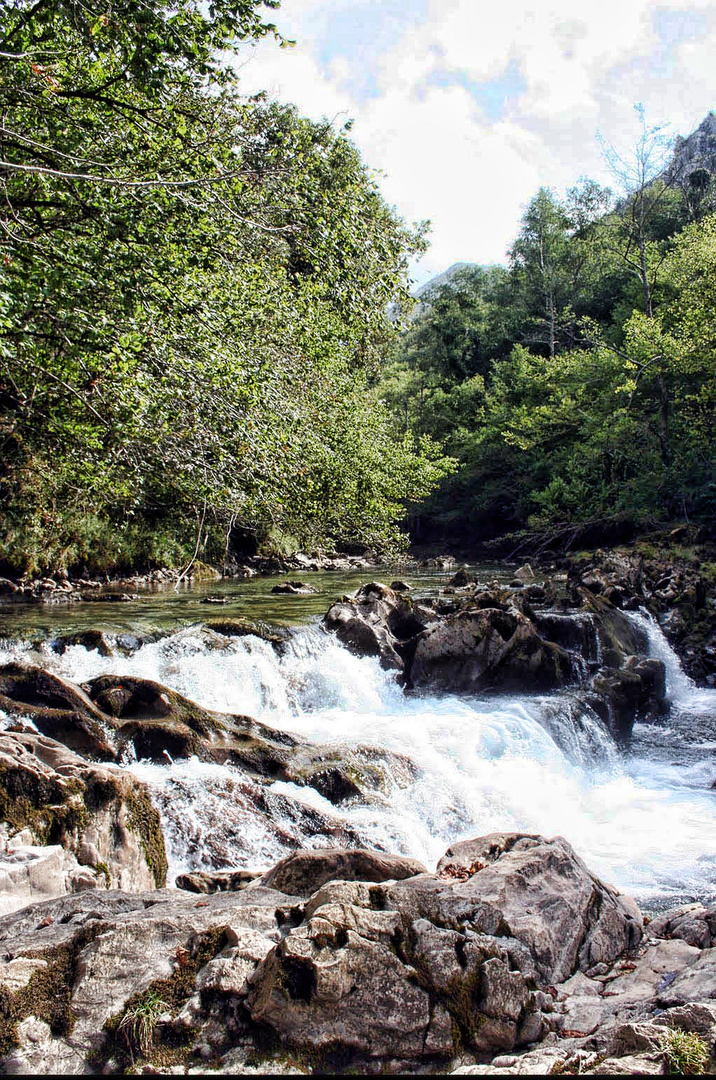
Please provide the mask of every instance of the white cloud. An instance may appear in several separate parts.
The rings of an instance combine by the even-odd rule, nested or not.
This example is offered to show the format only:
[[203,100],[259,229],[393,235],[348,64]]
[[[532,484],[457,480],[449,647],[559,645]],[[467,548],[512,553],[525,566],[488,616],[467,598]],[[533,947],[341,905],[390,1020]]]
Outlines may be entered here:
[[[528,0],[406,0],[399,19],[389,4],[358,0],[288,0],[274,18],[281,30],[298,41],[294,50],[278,50],[267,41],[254,48],[244,71],[246,90],[267,89],[313,117],[355,117],[353,136],[369,166],[387,173],[381,184],[384,195],[409,220],[432,218],[432,247],[418,274],[422,279],[458,260],[499,261],[516,233],[522,208],[541,184],[563,189],[585,174],[607,182],[608,176],[595,135],[599,129],[607,141],[627,153],[637,131],[633,103],[642,101],[652,122],[671,120],[675,133],[688,134],[712,105],[716,11],[710,0],[608,0],[575,8],[574,0],[550,0],[549,5]],[[509,71],[519,72],[500,119],[492,119],[479,85],[500,79],[510,89]],[[660,32],[659,14],[668,21],[669,37]],[[357,34],[345,32],[353,17]]]

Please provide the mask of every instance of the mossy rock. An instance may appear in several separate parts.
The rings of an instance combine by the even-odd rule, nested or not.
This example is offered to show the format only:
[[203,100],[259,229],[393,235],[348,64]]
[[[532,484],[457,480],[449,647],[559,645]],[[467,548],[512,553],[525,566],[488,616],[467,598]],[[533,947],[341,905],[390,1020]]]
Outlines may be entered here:
[[69,838],[77,839],[82,830],[88,824],[89,814],[84,801],[85,786],[80,780],[43,776],[19,764],[15,766],[0,764],[0,819],[8,824],[14,833],[28,827],[38,843],[43,845],[60,844],[68,846]]
[[192,935],[186,951],[171,977],[155,980],[144,990],[130,997],[119,1012],[110,1017],[104,1025],[105,1042],[101,1051],[95,1054],[93,1064],[100,1066],[112,1058],[121,1065],[122,1071],[135,1070],[140,1063],[157,1066],[177,1064],[185,1060],[191,1053],[193,1032],[178,1032],[170,1025],[158,1025],[151,1033],[150,1045],[144,1049],[131,1038],[131,1027],[122,1027],[124,1018],[133,1013],[139,1015],[144,1007],[158,1001],[162,1002],[171,1017],[175,1017],[195,991],[197,974],[201,968],[220,953],[228,945],[227,926],[220,926]]
[[93,921],[86,926],[68,943],[24,953],[27,958],[44,961],[46,965],[32,974],[26,986],[13,993],[4,988],[0,988],[0,1058],[20,1045],[16,1026],[30,1015],[48,1024],[53,1035],[58,1038],[65,1037],[71,1033],[75,1023],[75,1018],[71,1005],[72,988],[75,980],[79,953],[107,928],[104,923]]
[[260,621],[254,621],[235,618],[217,618],[205,621],[203,625],[209,630],[226,637],[255,636],[273,645],[282,645],[290,635],[289,631]]
[[138,836],[149,868],[157,888],[165,888],[168,866],[165,843],[159,815],[148,794],[143,788],[136,788],[127,800],[129,828]]
[[[82,854],[87,842],[97,851],[89,864],[96,872],[104,874],[106,884],[127,865],[136,867],[136,855],[127,849],[126,828],[135,835],[151,877],[157,887],[163,887],[166,881],[167,860],[159,813],[152,803],[145,786],[129,774],[118,773],[84,762],[62,746],[34,733],[26,734],[5,733],[0,736],[0,821],[7,823],[12,834],[28,828],[37,845],[60,845],[77,856],[81,864],[88,864],[87,855]],[[139,888],[151,887],[144,871],[140,873]]]
[[114,761],[117,755],[112,720],[76,685],[36,666],[11,663],[0,668],[0,707],[9,714],[30,718],[40,732],[86,757],[101,761]]

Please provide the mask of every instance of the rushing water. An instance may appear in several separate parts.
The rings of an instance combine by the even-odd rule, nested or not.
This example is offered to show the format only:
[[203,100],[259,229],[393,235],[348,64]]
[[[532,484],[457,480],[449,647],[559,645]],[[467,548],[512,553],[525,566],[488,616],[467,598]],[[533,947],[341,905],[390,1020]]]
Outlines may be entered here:
[[[76,644],[58,656],[46,640],[6,641],[0,661],[23,656],[77,682],[108,672],[154,678],[209,708],[249,715],[310,741],[335,746],[343,754],[365,745],[391,750],[384,789],[335,807],[313,789],[281,781],[265,785],[259,794],[276,828],[255,812],[257,789],[239,770],[192,760],[172,763],[127,762],[127,767],[150,784],[161,811],[170,850],[170,873],[225,865],[264,868],[298,843],[320,846],[341,841],[341,833],[326,837],[321,828],[331,821],[350,830],[353,841],[412,854],[431,867],[451,842],[500,829],[566,836],[593,871],[649,906],[716,895],[716,821],[714,783],[716,691],[695,689],[657,626],[647,616],[633,615],[648,636],[650,653],[666,661],[670,711],[655,722],[637,724],[629,752],[618,751],[596,716],[565,693],[546,696],[407,696],[374,659],[357,659],[310,622],[313,612],[304,607],[300,625],[281,651],[253,636],[208,642],[191,608],[178,631],[148,642],[128,656],[103,657]],[[266,613],[266,607],[246,601],[241,614]],[[114,630],[127,629],[132,620],[127,612]],[[296,805],[316,811],[299,820]]]

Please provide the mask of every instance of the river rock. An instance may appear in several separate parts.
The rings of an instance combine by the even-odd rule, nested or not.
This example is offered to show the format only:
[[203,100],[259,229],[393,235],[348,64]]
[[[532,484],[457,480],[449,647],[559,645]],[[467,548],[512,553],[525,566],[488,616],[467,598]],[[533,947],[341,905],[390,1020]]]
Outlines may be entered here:
[[63,743],[71,749],[97,760],[115,760],[117,755],[114,724],[80,687],[37,666],[12,662],[0,668],[0,706],[8,715],[29,718],[40,732]]
[[177,888],[196,893],[207,894],[223,891],[235,892],[246,888],[249,883],[261,877],[261,873],[244,870],[225,870],[210,872],[196,872],[178,875],[175,883]]
[[[705,564],[713,560],[713,544],[706,535],[699,537],[699,530],[688,526],[683,536],[661,534],[638,550],[623,549],[593,552],[589,562],[565,560],[571,586],[575,589],[589,584],[589,579],[601,581],[602,596],[616,601],[617,605],[629,610],[647,609],[658,618],[669,641],[679,654],[687,674],[703,685],[716,685],[716,612],[714,583],[702,570],[697,551]],[[677,545],[698,545],[689,554]]]
[[392,855],[364,849],[297,851],[280,862],[270,871],[257,880],[262,886],[273,888],[290,895],[310,896],[329,880],[382,882],[389,880],[398,880],[428,872],[419,861],[406,856]]
[[601,701],[602,707],[595,702],[595,709],[602,717],[617,741],[624,746],[628,742],[636,717],[653,717],[660,712],[665,696],[665,675],[663,662],[656,660],[643,660],[633,668],[613,669],[609,668],[601,669],[591,680],[591,686]]
[[[11,664],[0,671],[0,685],[7,691],[0,705],[21,716],[28,713],[38,728],[54,732],[54,738],[90,757],[113,760],[128,756],[163,763],[194,756],[203,761],[229,765],[238,769],[237,782],[246,781],[244,788],[259,815],[266,813],[266,793],[254,782],[279,780],[314,789],[330,802],[339,805],[355,798],[370,802],[413,782],[417,771],[408,756],[375,747],[310,743],[245,716],[220,713],[205,709],[162,684],[128,675],[104,675],[91,680],[80,687],[34,667]],[[357,834],[347,826],[341,828],[328,816],[290,800],[293,818],[313,816],[315,826],[325,825],[327,835],[353,840]],[[303,828],[288,846],[303,842]]]
[[[495,834],[449,849],[436,875],[420,874],[377,884],[335,882],[325,884],[305,906],[305,921],[278,945],[255,974],[249,1002],[253,1017],[275,1028],[284,1039],[306,1043],[317,1049],[343,1041],[367,1059],[393,1054],[408,1058],[451,1053],[454,1024],[468,1046],[479,1052],[507,1049],[536,1039],[547,1029],[540,1013],[543,1001],[534,988],[569,976],[577,969],[615,956],[641,938],[641,918],[635,905],[595,879],[564,840]],[[358,1031],[359,1015],[370,1001],[378,1003],[371,1031]],[[468,879],[443,872],[454,862],[467,863]]]
[[[638,937],[633,906],[593,877],[564,841],[512,834],[495,834],[451,848],[440,865],[458,864],[471,874],[466,881],[427,872],[412,860],[369,851],[299,853],[240,891],[197,894],[168,890],[136,895],[103,891],[53,900],[0,919],[0,978],[9,1006],[0,1020],[3,1071],[86,1071],[90,1053],[93,1072],[159,1062],[181,1036],[184,1061],[221,1066],[235,1047],[265,1048],[267,1032],[287,1051],[310,1055],[313,1069],[406,1070],[447,1065],[459,1051],[492,1056],[536,1041],[554,1024],[553,997],[543,989],[564,972],[569,976],[597,955],[610,961]],[[129,1006],[159,998],[162,1004],[150,1038],[142,1049],[124,1018]]]
[[114,655],[114,643],[104,631],[95,629],[57,636],[52,641],[52,648],[60,654],[64,654],[69,647],[78,645],[90,651],[96,650],[100,656],[107,657]]
[[320,590],[304,582],[293,580],[278,583],[278,584],[272,587],[271,592],[275,594],[313,595],[318,594]]
[[473,611],[462,611],[445,617],[439,624],[429,627],[418,641],[409,677],[412,687],[467,692],[479,692],[486,689],[519,690],[549,690],[565,685],[572,678],[573,668],[569,655],[559,646],[542,638],[530,620],[516,610],[504,611],[494,607]]
[[[316,852],[286,860],[238,892],[193,893],[163,889],[139,895],[103,890],[38,903],[0,919],[1,1070],[6,1073],[43,1073],[151,1071],[174,1061],[174,1071],[244,1072],[258,1061],[264,1074],[294,1060],[305,1070],[410,1073],[451,1069],[461,1075],[534,1075],[544,1072],[663,1073],[669,1060],[666,1039],[670,1029],[699,1034],[708,1053],[716,1034],[716,1004],[707,997],[678,1004],[667,1003],[664,992],[690,976],[694,993],[709,995],[711,984],[695,977],[713,949],[698,949],[681,940],[643,939],[637,907],[594,877],[563,840],[502,832],[451,846],[433,874],[410,865],[411,876],[396,880],[401,857],[377,852]],[[133,1009],[160,1003],[143,1045],[131,1023]],[[576,1029],[589,1003],[591,1032]],[[378,866],[383,881],[362,880]]]
[[0,821],[4,822],[7,838],[18,838],[0,861],[5,905],[19,906],[33,897],[33,890],[45,895],[113,886],[136,892],[165,884],[167,862],[158,813],[151,803],[146,787],[129,774],[119,769],[89,763],[60,744],[37,733],[0,733]]
[[652,920],[649,926],[650,936],[672,939],[677,938],[685,941],[690,945],[700,948],[709,948],[716,939],[716,904],[705,905],[700,902],[670,909]]
[[255,636],[275,646],[281,646],[291,634],[286,628],[274,626],[261,621],[233,617],[209,619],[204,624],[205,629],[226,638],[249,636]]
[[414,604],[408,597],[379,582],[372,582],[361,587],[352,598],[345,598],[333,605],[324,617],[323,626],[336,634],[340,641],[358,655],[378,657],[383,668],[403,671],[414,650],[416,638],[430,623],[438,619],[436,613],[426,606]]

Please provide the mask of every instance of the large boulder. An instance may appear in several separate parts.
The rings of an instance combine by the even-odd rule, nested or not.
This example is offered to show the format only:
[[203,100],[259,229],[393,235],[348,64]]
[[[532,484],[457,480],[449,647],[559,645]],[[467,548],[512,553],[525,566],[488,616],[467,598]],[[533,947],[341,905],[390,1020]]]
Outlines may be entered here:
[[289,855],[258,880],[262,886],[273,888],[290,895],[310,896],[324,884],[332,880],[381,882],[388,880],[399,880],[427,872],[426,868],[418,861],[410,857],[394,855],[363,849],[333,849],[331,850],[301,851]]
[[373,582],[361,587],[352,598],[345,597],[331,606],[323,621],[324,628],[335,633],[341,642],[358,655],[379,657],[382,667],[402,672],[409,665],[418,635],[438,617],[429,607],[415,603],[408,597],[384,584]]
[[[390,1057],[433,1060],[455,1053],[457,1038],[478,1053],[510,1048],[536,1040],[546,1029],[541,1010],[549,998],[540,990],[596,963],[610,962],[641,939],[641,917],[636,905],[593,877],[565,840],[515,834],[496,834],[450,848],[435,874],[420,873],[374,884],[359,880],[327,882],[307,900],[303,921],[279,943],[254,974],[248,1004],[253,1018],[275,1029],[283,1039],[325,1053],[343,1045],[361,1060]],[[302,885],[306,897],[318,878],[307,876]],[[373,1021],[367,1026],[363,1018],[369,1010]],[[291,881],[288,891],[296,891],[299,883]],[[269,874],[261,882],[277,882]]]
[[646,659],[647,638],[642,628],[608,599],[579,583],[574,586],[571,598],[558,596],[553,584],[509,587],[479,584],[464,574],[439,595],[423,601],[408,599],[376,581],[361,587],[354,596],[335,603],[324,617],[323,625],[356,654],[378,656],[383,667],[397,670],[399,681],[410,690],[471,693],[498,692],[547,692],[569,686],[578,687],[618,742],[627,742],[636,718],[651,717],[662,711],[665,698],[665,669],[662,660]]
[[115,760],[117,756],[116,725],[91,699],[83,689],[70,682],[37,666],[12,662],[0,668],[0,706],[8,715],[30,719],[38,731],[63,743],[71,749],[97,760]]
[[9,664],[0,669],[0,705],[22,725],[22,718],[30,719],[37,729],[92,760],[115,761],[129,756],[161,763],[194,756],[204,761],[236,766],[253,778],[290,781],[300,786],[310,786],[335,805],[356,797],[369,798],[414,781],[416,768],[407,756],[369,746],[323,745],[303,742],[289,733],[261,723],[248,716],[220,713],[204,708],[161,683],[129,675],[101,675],[79,686],[32,665]]
[[485,924],[492,926],[497,918],[503,932],[523,943],[529,950],[540,978],[552,983],[568,978],[575,970],[587,970],[596,964],[609,961],[638,943],[642,935],[642,917],[635,903],[592,874],[567,841],[560,837],[548,841],[539,836],[510,833],[493,833],[474,841],[468,841],[452,845],[438,864],[438,876],[446,875],[450,880],[455,867],[472,872],[466,881],[454,884],[450,904],[460,908],[466,900],[478,898],[483,907]]
[[[701,1069],[713,1069],[716,1025],[712,947],[698,948],[680,939],[644,938],[636,905],[595,878],[561,838],[499,833],[451,846],[433,875],[408,865],[410,876],[399,877],[402,857],[376,852],[318,852],[301,866],[301,859],[285,860],[259,881],[224,881],[222,891],[96,892],[64,897],[31,906],[0,919],[0,1069],[5,1073],[88,1073],[214,1070],[239,1074],[252,1071],[363,1072],[537,1075],[542,1072],[661,1073],[674,1069],[679,1041],[689,1034]],[[712,915],[703,905],[691,905],[654,921],[653,927],[667,934]],[[291,888],[288,893],[266,884],[269,879]]]
[[4,732],[0,734],[0,821],[4,826],[7,850],[0,858],[4,909],[21,906],[39,896],[83,889],[117,887],[134,892],[165,885],[167,861],[158,812],[151,803],[146,786],[121,769],[89,763],[59,743],[37,733]]
[[559,646],[542,638],[529,618],[515,609],[506,611],[498,608],[484,608],[476,610],[464,610],[447,616],[438,624],[428,628],[417,644],[409,676],[411,685],[416,688],[472,692],[494,689],[528,691],[545,691],[563,686],[573,678],[573,666],[568,653]]

